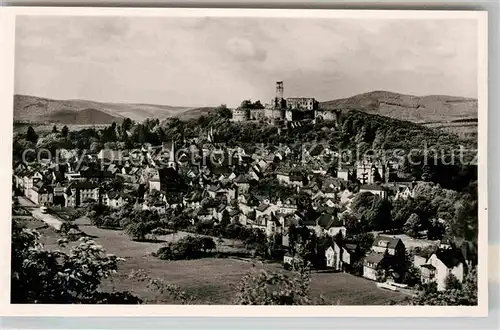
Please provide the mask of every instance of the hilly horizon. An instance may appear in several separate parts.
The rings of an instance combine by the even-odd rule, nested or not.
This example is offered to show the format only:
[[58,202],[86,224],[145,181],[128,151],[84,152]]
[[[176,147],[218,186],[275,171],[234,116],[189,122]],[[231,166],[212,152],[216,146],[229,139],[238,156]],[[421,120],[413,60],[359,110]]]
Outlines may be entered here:
[[[189,107],[162,105],[139,103],[124,103],[102,102],[87,100],[76,99],[66,100],[59,100],[27,95],[16,94],[14,97],[14,120],[20,121],[65,123],[70,124],[110,124],[114,121],[121,121],[125,118],[129,118],[136,121],[141,121],[147,118],[153,117],[163,119],[174,116],[185,111],[193,109]],[[82,111],[88,112],[85,116],[75,114]]]
[[[364,112],[412,122],[465,136],[475,136],[477,133],[478,99],[463,97],[440,95],[416,96],[384,91],[373,91],[344,98],[320,102],[320,107],[324,109],[341,110],[356,109]],[[210,113],[216,107],[192,107],[137,103],[121,103],[101,102],[85,100],[58,100],[26,95],[14,95],[14,120],[19,121],[60,123],[69,124],[110,124],[115,121],[120,122],[127,117],[136,121],[141,121],[147,118],[157,118],[161,120],[172,117],[183,119],[193,119]]]
[[373,91],[352,96],[352,97],[320,102],[320,108],[335,110],[339,110],[356,109],[370,114],[374,114],[389,117],[395,119],[408,121],[447,132],[456,134],[464,138],[477,138],[478,100],[474,98],[440,95],[415,96],[385,91]]

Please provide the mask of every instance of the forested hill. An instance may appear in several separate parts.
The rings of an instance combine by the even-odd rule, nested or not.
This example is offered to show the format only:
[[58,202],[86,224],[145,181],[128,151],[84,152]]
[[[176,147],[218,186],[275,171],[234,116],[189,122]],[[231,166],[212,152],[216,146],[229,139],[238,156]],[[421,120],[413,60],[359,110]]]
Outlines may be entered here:
[[[245,123],[234,123],[219,115],[216,115],[190,120],[184,122],[182,131],[189,135],[205,135],[199,130],[205,131],[210,127],[216,130],[218,140],[230,143],[268,143],[275,144],[284,143],[291,145],[307,142],[320,141],[341,148],[348,148],[361,145],[361,148],[386,149],[401,149],[408,150],[414,148],[422,148],[423,146],[441,148],[457,148],[461,145],[470,148],[476,148],[475,143],[469,140],[465,140],[454,134],[448,133],[411,122],[363,112],[356,110],[343,110],[339,122],[327,121],[315,123],[309,122],[302,122],[298,125],[289,126],[278,131],[278,127],[249,122]],[[174,134],[180,136],[181,132],[177,129]],[[165,126],[170,128],[172,123]]]
[[[257,147],[262,143],[275,148],[285,144],[297,153],[304,145],[319,143],[325,143],[338,152],[349,152],[353,155],[369,153],[383,154],[388,160],[393,154],[397,159],[399,155],[410,156],[415,163],[421,162],[421,165],[410,166],[406,169],[413,174],[415,178],[420,178],[427,170],[429,175],[434,175],[442,185],[459,190],[467,186],[476,176],[476,166],[472,162],[476,153],[476,145],[473,141],[461,138],[456,135],[410,122],[367,113],[355,110],[346,110],[342,112],[340,122],[326,121],[316,123],[310,122],[302,122],[298,125],[279,130],[274,126],[248,122],[244,123],[229,122],[227,118],[216,115],[178,123],[170,121],[166,123],[165,130],[166,135],[176,139],[186,136],[206,136],[210,128],[214,129],[216,141],[222,142],[235,146]],[[429,162],[423,165],[424,154],[428,155]],[[463,163],[460,159],[460,151],[463,147]]]
[[347,98],[321,102],[320,106],[325,109],[359,109],[368,113],[377,114],[418,123],[439,122],[450,122],[455,120],[477,118],[478,112],[478,99],[439,95],[420,96],[408,95],[384,91],[374,91],[372,92],[360,94]]
[[352,97],[322,102],[320,103],[320,107],[324,109],[356,109],[367,113],[380,115],[402,120],[409,121],[461,135],[461,136],[474,139],[477,135],[478,99],[441,95],[416,96],[396,93],[385,91],[374,91],[356,95]]

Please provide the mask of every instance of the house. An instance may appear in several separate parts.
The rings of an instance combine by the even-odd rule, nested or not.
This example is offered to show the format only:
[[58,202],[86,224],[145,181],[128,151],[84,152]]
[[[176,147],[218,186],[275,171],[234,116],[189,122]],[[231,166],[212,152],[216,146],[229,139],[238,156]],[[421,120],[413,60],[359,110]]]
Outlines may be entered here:
[[341,245],[338,241],[332,240],[332,242],[325,252],[326,264],[327,267],[339,271],[343,269],[342,264],[342,254],[343,250]]
[[289,184],[300,188],[304,186],[305,184],[305,178],[300,174],[293,174],[289,176]]
[[422,283],[436,282],[438,291],[446,290],[446,277],[451,274],[457,278],[459,282],[463,282],[467,271],[467,267],[462,258],[463,258],[461,251],[457,249],[438,249],[435,253],[431,255],[425,264],[421,266],[421,279]]
[[68,187],[65,192],[65,196],[66,206],[71,207],[77,207],[88,200],[93,200],[99,202],[100,198],[99,190],[99,186],[93,183],[89,182],[72,182]]
[[107,161],[111,163],[116,162],[122,162],[123,158],[122,152],[123,151],[119,150],[102,149],[98,154],[97,156],[98,160],[103,161]]
[[23,178],[26,172],[28,172],[28,170],[23,166],[18,166],[14,171],[13,175],[14,175],[14,187],[24,192],[24,182]]
[[353,170],[349,167],[339,167],[337,170],[336,176],[337,178],[345,181],[349,181],[350,177],[351,178]]
[[384,182],[385,174],[385,167],[380,164],[381,163],[375,162],[375,163],[368,160],[362,160],[357,162],[356,163],[356,176],[357,180],[363,184],[373,184],[376,182]]
[[362,193],[368,192],[378,196],[383,199],[386,199],[388,195],[387,189],[384,188],[384,187],[377,185],[370,184],[366,184],[361,186],[359,192]]
[[250,180],[243,175],[238,175],[234,180],[235,185],[236,183],[238,194],[244,194],[248,192],[250,187]]
[[385,257],[386,256],[382,253],[373,252],[364,258],[363,265],[363,277],[376,281],[377,279],[377,272],[382,266]]
[[392,256],[404,256],[405,252],[405,248],[404,244],[401,239],[393,237],[382,235],[377,235],[375,238],[371,248],[372,251],[378,253],[384,253],[387,251],[388,254]]
[[277,179],[280,184],[284,184],[286,185],[290,183],[290,172],[286,170],[281,170],[283,171],[277,171],[276,173],[276,177]]
[[142,205],[142,210],[156,211],[157,212],[160,214],[161,214],[165,213],[167,209],[167,205],[165,201],[161,200],[158,200],[154,201],[144,201],[144,203]]
[[27,198],[31,200],[32,189],[36,182],[37,182],[43,179],[43,176],[41,172],[35,171],[37,172],[31,171],[26,171],[24,174],[23,179],[23,183],[22,185],[24,189],[24,194]]
[[259,206],[259,202],[257,198],[256,199],[253,195],[247,194],[245,195],[238,195],[238,206],[244,215],[249,215],[247,214],[253,211],[254,211],[257,206]]
[[227,213],[229,213],[229,217],[232,224],[239,223],[241,223],[240,219],[241,213],[242,212],[238,209],[232,209]]
[[67,172],[64,174],[65,178],[68,182],[77,181],[81,179],[81,175],[79,171],[77,172]]
[[37,205],[52,205],[53,203],[53,188],[50,186],[45,184],[41,181],[37,181],[31,189],[31,201],[33,202]]
[[350,269],[356,260],[359,254],[359,250],[357,245],[352,243],[344,242],[340,240],[332,239],[330,246],[325,251],[326,266],[335,270],[340,271],[344,271]]
[[252,180],[256,181],[259,181],[263,176],[260,170],[259,170],[254,167],[253,167],[248,170],[248,175]]
[[319,193],[321,193],[320,190],[318,183],[314,181],[309,181],[309,183],[303,187],[302,186],[301,192],[305,193],[311,196],[314,196],[318,194]]
[[53,187],[53,202],[51,202],[55,205],[61,206],[65,206],[66,205],[65,196],[66,187],[63,186],[59,184],[55,184],[57,185]]
[[262,202],[256,209],[256,218],[258,218],[264,215],[269,215],[272,211],[272,210],[269,204],[264,202]]
[[259,229],[265,232],[266,236],[270,237],[274,235],[275,234],[281,234],[282,232],[282,227],[280,222],[278,218],[272,213],[268,214],[266,214],[256,217],[255,221],[251,224],[251,227],[254,228]]
[[205,222],[213,221],[213,209],[211,208],[202,208],[195,210],[193,213],[193,218],[198,220],[200,222]]
[[340,200],[340,204],[344,206],[349,210],[350,210],[350,205],[352,202],[355,196],[356,195],[347,189],[346,189],[342,191],[339,196]]
[[105,203],[108,207],[113,208],[120,208],[127,204],[127,196],[121,193],[113,192],[108,192],[103,199],[103,203]]
[[298,208],[297,207],[297,201],[292,198],[288,198],[283,201],[280,199],[278,199],[275,205],[275,208],[278,212],[286,214],[292,214],[296,212]]
[[188,207],[193,208],[197,208],[201,207],[201,202],[203,198],[203,196],[202,192],[198,191],[194,191],[189,194],[183,196],[183,204]]
[[345,226],[339,226],[339,220],[336,215],[331,212],[323,212],[316,220],[317,225],[315,230],[318,235],[325,234],[331,237],[335,237],[338,233],[342,233],[342,237],[346,237],[347,232]]

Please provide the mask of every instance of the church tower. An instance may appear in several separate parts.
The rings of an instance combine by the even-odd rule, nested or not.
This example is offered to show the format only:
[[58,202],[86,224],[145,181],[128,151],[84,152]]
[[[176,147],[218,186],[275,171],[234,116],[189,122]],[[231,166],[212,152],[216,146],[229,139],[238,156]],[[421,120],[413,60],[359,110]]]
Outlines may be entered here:
[[169,168],[173,168],[173,169],[177,170],[177,164],[175,152],[175,143],[173,140],[172,143],[170,150],[168,165]]

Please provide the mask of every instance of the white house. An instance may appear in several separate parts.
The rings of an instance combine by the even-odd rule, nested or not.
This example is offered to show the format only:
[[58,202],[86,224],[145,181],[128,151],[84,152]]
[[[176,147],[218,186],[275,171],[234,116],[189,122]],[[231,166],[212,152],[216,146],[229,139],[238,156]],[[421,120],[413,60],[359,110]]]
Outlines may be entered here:
[[327,268],[332,268],[336,270],[341,270],[342,268],[342,247],[337,242],[333,241],[332,243],[325,252],[326,264]]
[[421,277],[422,283],[436,282],[438,291],[446,290],[445,280],[448,275],[453,274],[461,283],[464,279],[466,274],[466,268],[462,260],[460,251],[455,249],[440,249],[430,256],[426,263],[421,266]]
[[357,247],[353,244],[342,244],[334,241],[328,248],[325,252],[326,264],[327,267],[332,268],[339,271],[344,270],[346,266],[350,265],[353,263]]

